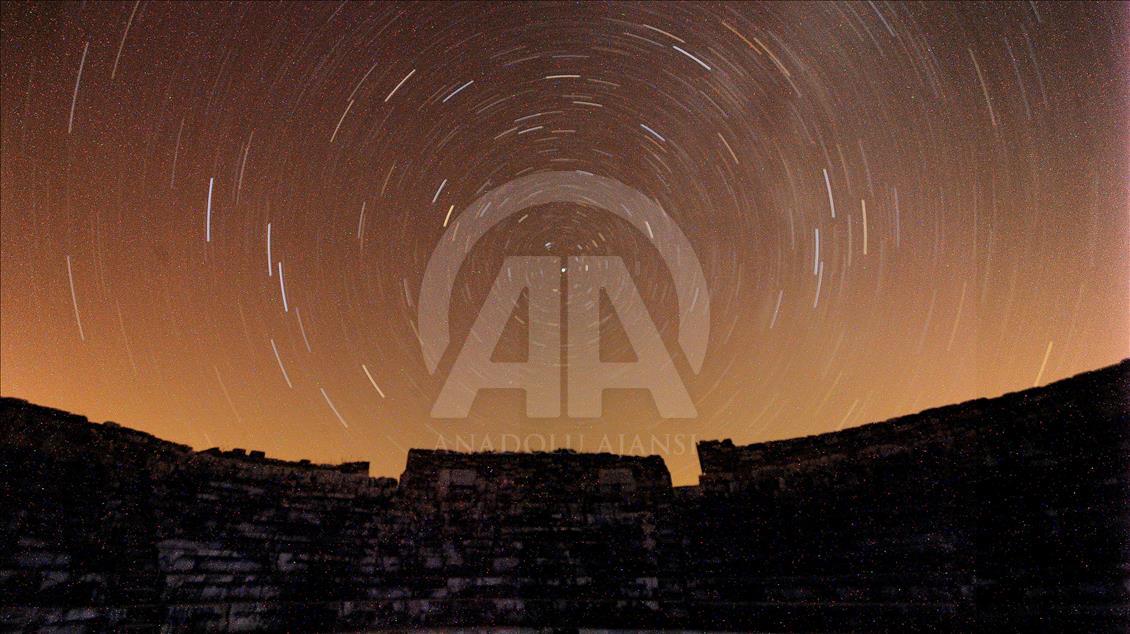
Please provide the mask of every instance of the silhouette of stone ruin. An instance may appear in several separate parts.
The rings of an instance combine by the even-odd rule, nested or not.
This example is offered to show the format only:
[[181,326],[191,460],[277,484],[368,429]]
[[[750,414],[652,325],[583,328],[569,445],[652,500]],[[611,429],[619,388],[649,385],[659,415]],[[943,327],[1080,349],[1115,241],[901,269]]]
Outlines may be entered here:
[[738,447],[729,441],[700,443],[701,484],[674,488],[661,458],[571,453],[463,453],[411,450],[402,479],[370,478],[366,462],[329,466],[269,459],[261,452],[194,450],[110,423],[92,424],[82,417],[5,397],[0,411],[0,628],[324,631],[419,627],[516,627],[810,631],[1127,631],[1130,605],[1130,361],[1040,388],[949,406],[840,432]]

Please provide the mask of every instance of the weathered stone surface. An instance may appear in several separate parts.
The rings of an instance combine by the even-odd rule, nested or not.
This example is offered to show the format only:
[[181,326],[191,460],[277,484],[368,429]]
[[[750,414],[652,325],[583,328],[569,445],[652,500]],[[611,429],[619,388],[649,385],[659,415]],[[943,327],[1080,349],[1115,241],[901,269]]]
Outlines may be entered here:
[[[1029,629],[1124,631],[1127,625],[1130,566],[1130,361],[1042,388],[940,408],[836,433],[740,447],[726,441],[699,444],[702,495],[684,506],[682,535],[692,536],[688,556],[700,572],[685,576],[687,594],[778,603],[803,600],[825,605],[852,602],[867,604],[880,623],[908,617],[912,626],[931,622],[966,629]],[[798,623],[794,613],[774,621],[751,619],[750,626],[778,628]],[[850,622],[850,629],[871,629],[864,620]],[[812,620],[814,629],[827,621]]]
[[1033,390],[951,406],[836,433],[740,447],[726,441],[700,443],[701,485],[674,488],[662,459],[564,452],[480,454],[411,450],[401,481],[368,477],[366,463],[327,466],[270,459],[258,451],[195,451],[133,430],[6,398],[0,401],[0,621],[5,629],[114,630],[126,627],[234,631],[326,631],[399,627],[500,626],[835,631],[915,630],[1124,631],[1130,626],[1130,362]]

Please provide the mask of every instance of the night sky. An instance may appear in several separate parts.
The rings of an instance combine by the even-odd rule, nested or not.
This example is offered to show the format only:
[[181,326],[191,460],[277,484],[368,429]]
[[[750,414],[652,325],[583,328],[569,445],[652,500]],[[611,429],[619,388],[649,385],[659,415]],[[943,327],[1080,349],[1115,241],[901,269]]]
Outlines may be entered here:
[[[427,447],[535,435],[586,450],[637,438],[685,435],[685,448],[670,440],[666,458],[677,483],[691,483],[699,470],[689,436],[750,442],[832,431],[944,404],[1017,390],[1116,362],[1130,353],[1128,290],[1130,6],[1124,3],[611,5],[106,3],[12,4],[2,4],[0,392],[108,420],[195,446],[245,447],[292,459],[373,461],[373,474],[398,475],[409,447]],[[600,419],[528,419],[521,392],[484,392],[466,420],[434,420],[429,414],[448,370],[507,255],[614,255],[623,257],[695,403],[696,419],[661,419],[647,392],[611,393]],[[581,205],[547,204],[487,231],[461,267],[451,303],[452,345],[435,375],[426,368],[416,330],[423,271],[446,229],[477,197],[519,176],[574,170],[617,179],[659,203],[684,232],[702,265],[710,296],[710,339],[702,370],[695,374],[679,347],[673,279],[653,240],[613,214]],[[498,353],[525,349],[521,304]],[[606,354],[631,360],[631,349],[613,331]]]

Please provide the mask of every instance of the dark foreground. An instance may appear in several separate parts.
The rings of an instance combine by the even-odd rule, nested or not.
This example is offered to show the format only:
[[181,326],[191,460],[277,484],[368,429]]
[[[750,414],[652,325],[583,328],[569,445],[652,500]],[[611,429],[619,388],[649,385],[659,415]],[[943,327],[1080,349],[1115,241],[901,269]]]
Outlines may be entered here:
[[1130,361],[1045,387],[934,410],[832,434],[739,447],[725,441],[700,444],[701,486],[673,488],[662,459],[595,454],[467,454],[412,450],[402,480],[368,477],[365,463],[327,466],[271,460],[255,452],[199,452],[128,429],[10,399],[0,401],[0,629],[179,629],[309,631],[465,626],[792,631],[1127,631],[1130,625],[1130,365]]

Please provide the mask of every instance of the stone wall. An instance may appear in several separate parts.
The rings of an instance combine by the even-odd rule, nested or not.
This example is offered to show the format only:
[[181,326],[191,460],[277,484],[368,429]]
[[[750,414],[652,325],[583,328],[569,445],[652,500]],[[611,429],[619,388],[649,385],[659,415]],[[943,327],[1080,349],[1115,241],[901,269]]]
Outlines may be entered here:
[[366,465],[321,466],[267,459],[258,452],[199,452],[111,424],[92,424],[80,417],[6,398],[3,404],[0,492],[4,512],[0,522],[0,593],[5,599],[0,615],[5,622],[42,626],[82,625],[98,629],[164,624],[193,628],[256,629],[283,627],[300,630],[330,629],[348,621],[346,611],[335,605],[346,597],[362,596],[376,582],[369,552],[382,531],[396,484],[395,480],[368,478]]
[[364,462],[333,466],[275,460],[256,452],[189,449],[142,433],[9,398],[0,407],[0,628],[118,630],[128,626],[194,630],[352,631],[391,627],[485,625],[811,631],[938,630],[1126,631],[1130,606],[1130,361],[1042,388],[953,406],[830,434],[740,447],[728,441],[700,443],[701,486],[673,488],[662,459],[568,452],[480,454],[411,450],[402,479],[369,478]]
[[[700,443],[703,496],[687,508],[685,534],[694,532],[692,557],[702,574],[687,576],[687,593],[764,602],[767,616],[752,619],[761,627],[785,627],[798,622],[799,603],[817,603],[810,624],[820,629],[829,616],[856,629],[869,629],[868,622],[901,623],[918,628],[930,624],[1013,630],[1124,631],[1130,623],[1130,361],[1042,388],[940,408],[830,434],[738,447],[728,441]],[[796,604],[797,609],[782,612],[782,604]]]
[[499,621],[520,624],[564,622],[633,625],[663,622],[658,602],[676,589],[661,586],[663,553],[660,520],[669,513],[673,487],[662,459],[565,452],[524,454],[460,454],[455,452],[410,450],[399,492],[402,507],[411,512],[412,539],[400,543],[404,551],[402,584],[413,586],[417,597],[429,597],[427,622],[472,624]]

